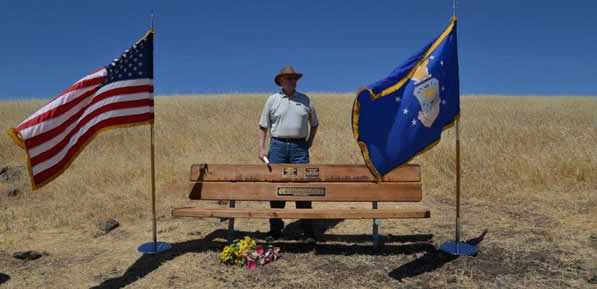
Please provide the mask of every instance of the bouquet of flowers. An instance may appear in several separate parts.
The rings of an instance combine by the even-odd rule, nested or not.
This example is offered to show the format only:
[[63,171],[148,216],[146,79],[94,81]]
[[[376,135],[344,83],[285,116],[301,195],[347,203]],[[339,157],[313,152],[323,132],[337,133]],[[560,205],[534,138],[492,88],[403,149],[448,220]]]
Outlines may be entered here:
[[279,247],[273,247],[270,245],[266,250],[261,246],[256,244],[250,237],[246,236],[245,238],[239,241],[225,247],[224,248],[219,257],[221,262],[228,265],[237,265],[241,266],[246,265],[250,269],[254,269],[259,265],[264,266],[278,259]]

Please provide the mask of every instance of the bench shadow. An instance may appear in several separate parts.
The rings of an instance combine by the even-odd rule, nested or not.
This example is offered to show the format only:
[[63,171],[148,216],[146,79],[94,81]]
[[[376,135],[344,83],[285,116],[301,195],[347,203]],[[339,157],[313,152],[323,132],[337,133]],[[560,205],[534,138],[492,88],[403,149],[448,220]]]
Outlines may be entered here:
[[6,282],[10,280],[11,279],[9,275],[2,273],[0,273],[0,285],[1,285]]
[[[459,256],[452,255],[435,248],[428,251],[420,258],[409,263],[403,265],[395,269],[388,274],[391,277],[399,281],[405,278],[412,277],[439,269],[446,264],[453,261],[459,257]],[[482,232],[483,233],[479,236],[465,242],[473,246],[477,246],[484,238],[488,231],[487,229]]]
[[[314,234],[317,236],[323,235],[326,231],[334,227],[345,220],[341,219],[314,219],[312,221]],[[292,236],[296,237],[303,234],[303,230],[302,229],[300,220],[297,220],[288,224],[284,227],[283,234],[285,236]]]
[[[381,251],[372,247],[370,235],[326,235],[320,236],[320,242],[313,244],[295,243],[282,240],[275,241],[269,244],[280,248],[282,253],[302,253],[313,252],[320,255],[343,255],[348,256],[357,254],[366,255],[384,255],[413,254],[421,252],[432,254],[436,248],[429,242],[434,235],[426,234],[424,235],[389,236],[384,236],[383,240],[387,243],[410,243],[397,245],[393,244],[384,245]],[[209,233],[204,238],[169,244],[173,247],[169,250],[155,255],[144,254],[138,259],[120,276],[108,279],[98,285],[90,288],[98,289],[119,288],[126,287],[156,270],[163,264],[185,254],[192,253],[200,253],[210,251],[219,253],[226,244],[227,230],[219,229]],[[239,239],[247,235],[261,244],[266,244],[264,240],[267,233],[235,231],[235,239]],[[321,242],[332,242],[335,241],[349,242],[353,245],[333,244],[326,244]],[[362,245],[353,243],[367,243]]]
[[104,281],[100,284],[91,288],[101,289],[118,288],[122,288],[133,283],[159,268],[163,264],[180,256],[189,253],[199,253],[207,251],[219,251],[223,247],[219,244],[212,242],[212,239],[217,238],[225,238],[227,230],[216,230],[208,235],[203,239],[199,239],[170,244],[172,249],[154,255],[144,254],[138,259],[124,272],[122,276],[111,278]]

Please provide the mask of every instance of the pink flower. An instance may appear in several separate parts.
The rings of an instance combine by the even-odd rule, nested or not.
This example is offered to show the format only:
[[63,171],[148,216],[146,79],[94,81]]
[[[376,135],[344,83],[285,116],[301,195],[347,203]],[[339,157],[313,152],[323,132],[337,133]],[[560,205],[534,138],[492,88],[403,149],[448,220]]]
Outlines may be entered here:
[[253,260],[249,259],[247,264],[249,269],[256,269],[257,267],[257,263]]
[[260,245],[256,247],[256,251],[259,256],[263,255],[264,251],[263,247]]
[[266,265],[272,262],[272,259],[270,257],[266,257],[263,262],[263,265]]

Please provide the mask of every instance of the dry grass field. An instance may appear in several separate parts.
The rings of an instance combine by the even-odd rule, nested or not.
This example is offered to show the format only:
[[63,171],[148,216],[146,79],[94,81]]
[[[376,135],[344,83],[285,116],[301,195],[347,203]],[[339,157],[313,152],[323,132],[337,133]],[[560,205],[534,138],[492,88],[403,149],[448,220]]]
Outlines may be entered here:
[[[22,150],[4,133],[43,105],[46,101],[0,102],[0,244],[0,288],[519,288],[597,288],[597,98],[549,97],[464,96],[461,102],[462,214],[462,239],[476,245],[480,253],[471,257],[452,257],[437,250],[440,244],[453,239],[455,216],[455,129],[446,130],[436,148],[412,160],[423,167],[423,201],[411,206],[429,208],[432,218],[417,220],[384,220],[380,228],[385,246],[379,253],[371,249],[371,220],[338,220],[316,223],[321,241],[309,246],[295,240],[298,223],[288,219],[284,238],[275,243],[281,247],[282,258],[272,265],[253,270],[219,265],[218,255],[225,242],[227,224],[207,219],[171,218],[171,208],[198,205],[187,198],[191,185],[188,180],[190,165],[194,163],[258,163],[256,148],[257,121],[267,94],[230,94],[156,97],[156,165],[158,238],[171,244],[171,250],[156,256],[144,256],[137,252],[138,245],[152,240],[149,126],[143,126],[109,131],[99,135],[79,156],[69,169],[52,183],[35,192],[31,191]],[[311,152],[311,163],[364,163],[352,134],[350,120],[353,94],[311,94],[319,115],[321,125]],[[269,227],[266,219],[240,219],[236,221],[237,237],[252,236],[260,243]],[[98,236],[97,221],[114,217],[121,225],[106,235]],[[36,260],[24,261],[12,257],[16,251],[42,250],[48,254]],[[357,203],[314,203],[314,207],[371,206]],[[406,205],[383,203],[380,208]],[[204,206],[217,206],[216,202],[204,202]]]

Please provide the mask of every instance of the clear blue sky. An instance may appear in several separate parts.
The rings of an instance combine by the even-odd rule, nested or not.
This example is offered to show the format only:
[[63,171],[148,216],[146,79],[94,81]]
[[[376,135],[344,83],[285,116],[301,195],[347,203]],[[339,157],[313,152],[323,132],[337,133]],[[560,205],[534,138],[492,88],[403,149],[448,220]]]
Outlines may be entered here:
[[[322,1],[317,0],[287,1],[48,1],[7,0],[0,3],[0,99],[15,98],[51,98],[88,73],[108,63],[145,33],[150,24],[150,12],[155,12],[155,87],[157,95],[201,93],[252,92],[272,92],[278,89],[272,79],[283,65],[292,65],[305,75],[298,85],[301,91],[351,92],[386,76],[398,65],[438,35],[450,22],[452,0]],[[597,95],[597,23],[597,0],[573,1],[458,0],[457,5],[461,94],[548,95]]]

